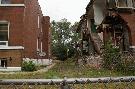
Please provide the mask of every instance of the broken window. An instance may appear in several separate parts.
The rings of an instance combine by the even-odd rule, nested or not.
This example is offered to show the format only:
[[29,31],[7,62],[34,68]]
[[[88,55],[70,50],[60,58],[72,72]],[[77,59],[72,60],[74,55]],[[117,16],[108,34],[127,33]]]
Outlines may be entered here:
[[83,54],[87,54],[89,49],[88,42],[89,41],[83,41]]
[[135,9],[135,0],[133,0],[133,6]]
[[0,45],[8,45],[8,23],[0,23]]
[[94,19],[91,19],[91,30],[94,34],[96,31],[96,27]]
[[115,0],[108,0],[108,4],[109,8],[115,8],[116,6]]
[[10,4],[11,2],[11,0],[0,0],[1,2],[1,4]]
[[120,7],[133,7],[133,3],[132,0],[116,0],[117,6]]
[[1,59],[0,62],[0,67],[4,68],[7,67],[7,61],[4,57],[4,59]]

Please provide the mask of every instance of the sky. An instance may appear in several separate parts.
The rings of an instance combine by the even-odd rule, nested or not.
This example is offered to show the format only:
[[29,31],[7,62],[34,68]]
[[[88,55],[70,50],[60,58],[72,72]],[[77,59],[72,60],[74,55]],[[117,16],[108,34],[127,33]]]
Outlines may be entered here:
[[85,15],[85,9],[90,0],[39,0],[40,5],[43,13],[43,15],[48,16],[50,16],[52,22],[52,20],[58,21],[64,18],[65,18],[72,23],[73,23],[80,20],[80,18],[84,13]]

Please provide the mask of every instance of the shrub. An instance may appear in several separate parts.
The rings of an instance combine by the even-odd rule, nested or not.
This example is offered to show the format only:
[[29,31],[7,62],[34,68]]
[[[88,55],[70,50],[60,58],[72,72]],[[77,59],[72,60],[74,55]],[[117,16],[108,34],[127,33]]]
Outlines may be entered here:
[[113,69],[120,68],[121,66],[121,56],[118,48],[114,48],[110,41],[108,41],[105,45],[104,47],[103,58],[104,56],[103,61],[103,66],[104,68]]
[[129,57],[133,55],[125,55],[127,54],[122,55],[122,52],[120,52],[119,48],[114,48],[114,46],[110,43],[112,42],[107,42],[104,47],[103,58],[103,67],[111,70],[113,69],[114,70],[126,73],[127,74],[133,74],[134,76],[135,72],[135,64],[134,60],[129,58]]
[[22,65],[22,71],[36,71],[37,70],[36,67],[35,63],[32,62],[34,61],[24,61]]
[[67,59],[67,50],[66,46],[62,45],[55,45],[57,46],[53,47],[52,51],[54,56],[56,56],[58,60],[62,60],[63,61]]

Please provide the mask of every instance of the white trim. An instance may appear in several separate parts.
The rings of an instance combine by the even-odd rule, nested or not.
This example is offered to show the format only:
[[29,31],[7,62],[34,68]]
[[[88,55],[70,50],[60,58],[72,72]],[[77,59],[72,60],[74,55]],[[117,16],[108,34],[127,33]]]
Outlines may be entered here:
[[38,28],[40,28],[40,16],[38,14]]
[[25,5],[23,4],[0,4],[0,8],[1,6],[5,7],[9,6],[13,7],[17,7],[15,6],[20,7],[25,7]]
[[6,43],[6,45],[0,45],[1,46],[8,46],[8,41],[0,41],[0,43]]
[[4,68],[2,67],[1,66],[0,71],[21,71],[21,67],[8,67]]
[[[8,22],[8,40],[9,42],[9,36],[10,30],[9,32],[10,28],[10,22]],[[7,44],[6,46],[8,46],[8,42]]]
[[0,50],[4,50],[15,49],[24,49],[24,47],[22,46],[0,46]]
[[53,61],[52,59],[33,59],[27,58],[23,58],[23,61],[28,61],[26,62],[31,61],[37,65],[50,65],[54,62]]
[[43,44],[41,40],[41,52],[43,52]]
[[0,20],[0,24],[8,23],[8,21],[4,20]]
[[131,46],[129,47],[134,49],[135,47],[135,46]]
[[38,48],[39,44],[39,39],[37,37],[37,52],[39,52],[39,46]]
[[43,32],[42,25],[41,27],[41,34]]
[[117,6],[118,9],[133,9],[135,7],[121,7]]

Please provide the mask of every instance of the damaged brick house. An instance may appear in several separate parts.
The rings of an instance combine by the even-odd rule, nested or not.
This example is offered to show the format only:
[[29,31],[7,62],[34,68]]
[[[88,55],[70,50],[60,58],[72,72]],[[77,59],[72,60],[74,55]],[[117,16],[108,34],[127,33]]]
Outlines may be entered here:
[[[108,41],[111,40],[111,41],[115,48],[116,47],[117,47],[121,49],[121,51],[134,51],[135,47],[135,24],[134,26],[135,20],[135,0],[91,0],[87,6],[86,8],[86,12],[81,18],[80,25],[79,23],[78,29],[82,34],[82,50],[88,53],[88,54],[96,52],[99,54],[101,53],[101,49],[103,44]],[[84,29],[81,28],[84,27]],[[85,51],[88,50],[90,51]],[[84,24],[85,22],[85,26]]]
[[43,16],[41,9],[39,5],[38,0],[0,0],[0,70],[9,70],[14,71],[21,70],[22,59],[25,58],[35,59],[39,59],[42,60],[43,63],[45,59],[49,59],[50,55],[50,29],[50,18],[47,16]]

